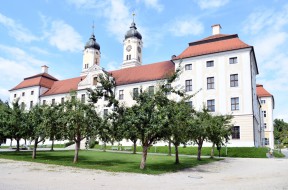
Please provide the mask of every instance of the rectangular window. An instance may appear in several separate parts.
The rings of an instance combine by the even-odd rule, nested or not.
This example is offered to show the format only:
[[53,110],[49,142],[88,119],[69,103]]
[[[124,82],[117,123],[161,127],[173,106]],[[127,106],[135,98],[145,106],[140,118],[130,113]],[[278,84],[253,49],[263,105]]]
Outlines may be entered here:
[[108,99],[108,92],[106,91],[103,92],[104,97],[104,101],[107,101]]
[[265,145],[269,145],[269,138],[265,138]]
[[166,84],[165,87],[167,91],[165,93],[166,95],[170,95],[171,93],[170,89],[171,91],[171,84]]
[[187,92],[192,91],[192,79],[188,80],[186,80],[185,83],[185,91]]
[[261,100],[261,104],[265,104],[267,102],[265,100]]
[[237,57],[231,57],[233,58],[229,58],[229,64],[235,64],[239,61],[237,61]]
[[34,91],[31,91],[31,95],[34,95]]
[[55,99],[52,99],[52,106],[55,105]]
[[46,100],[43,100],[42,103],[42,105],[46,105]]
[[214,67],[214,61],[207,61],[206,63],[206,67]]
[[81,102],[84,103],[85,103],[85,94],[82,94],[81,97]]
[[211,100],[207,100],[207,107],[208,111],[213,112],[215,112],[215,100],[213,99]]
[[238,87],[238,74],[231,74],[230,77],[230,87]]
[[34,107],[33,106],[33,101],[30,101],[30,108]]
[[22,96],[25,96],[25,92],[22,92]]
[[231,111],[238,110],[239,110],[239,97],[233,97],[235,98],[231,98]]
[[119,90],[119,100],[123,100],[124,98],[124,90]]
[[185,70],[192,70],[192,64],[186,64],[185,66]]
[[266,129],[267,128],[267,124],[265,122],[264,124],[264,128]]
[[208,77],[207,80],[207,89],[214,89],[214,77]]
[[149,86],[148,89],[148,94],[150,95],[154,95],[154,86]]
[[21,104],[21,109],[25,109],[25,103],[23,101]]
[[187,101],[189,102],[186,102],[188,106],[190,106],[192,109],[193,103],[192,101]]
[[233,126],[232,129],[232,139],[240,139],[240,127],[238,126]]
[[61,104],[64,104],[64,97],[62,97],[61,100]]
[[16,94],[14,94],[14,98],[16,98]]
[[262,111],[263,117],[264,117],[268,116],[266,115],[266,111]]
[[103,113],[103,117],[107,117],[108,115],[108,109],[104,109]]
[[138,88],[133,88],[133,99],[136,100],[134,99],[138,98],[139,94]]

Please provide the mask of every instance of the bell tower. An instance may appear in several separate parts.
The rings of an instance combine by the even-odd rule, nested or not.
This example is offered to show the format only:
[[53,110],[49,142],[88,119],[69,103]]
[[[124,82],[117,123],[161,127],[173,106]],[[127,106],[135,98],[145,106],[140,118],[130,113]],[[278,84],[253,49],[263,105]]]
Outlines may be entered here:
[[142,36],[137,30],[136,23],[135,25],[134,18],[135,14],[133,12],[133,21],[131,24],[130,28],[127,32],[125,36],[124,42],[123,57],[123,61],[122,68],[126,68],[138,66],[142,65],[142,46],[143,48]]
[[90,67],[96,64],[96,65],[100,66],[100,59],[101,57],[100,46],[96,41],[96,39],[94,33],[94,23],[93,25],[93,30],[91,35],[89,39],[84,48],[83,57],[82,69],[81,76],[86,75],[87,75],[87,72]]

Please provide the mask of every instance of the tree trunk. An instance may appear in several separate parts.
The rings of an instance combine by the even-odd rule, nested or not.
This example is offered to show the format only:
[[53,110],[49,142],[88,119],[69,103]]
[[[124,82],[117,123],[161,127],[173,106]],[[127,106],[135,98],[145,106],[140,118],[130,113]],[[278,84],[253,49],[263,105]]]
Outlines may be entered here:
[[136,144],[137,140],[134,140],[133,143],[133,154],[136,154],[136,150],[137,146]]
[[199,160],[200,162],[201,158],[201,154],[202,146],[203,142],[201,142],[198,144],[198,147],[197,160]]
[[104,142],[103,147],[103,152],[106,152],[106,142]]
[[213,158],[214,158],[214,154],[215,144],[214,142],[211,149],[210,157]]
[[35,141],[33,150],[32,155],[32,159],[36,159],[36,154],[38,142],[38,138],[36,138]]
[[51,150],[49,151],[54,151],[54,139],[52,139],[52,140]]
[[10,141],[11,139],[10,144],[10,148],[12,148],[12,141],[13,139],[11,137]]
[[78,161],[78,157],[80,146],[80,142],[82,141],[78,140],[75,142],[75,150],[74,159],[73,163],[77,163]]
[[180,163],[179,160],[178,147],[178,145],[175,145],[175,164],[179,164]]
[[143,148],[142,156],[142,161],[141,159],[140,169],[144,169],[146,165],[146,161],[148,149],[148,146],[146,145],[141,147]]
[[16,147],[16,151],[20,151],[20,139],[18,137],[16,140],[17,144]]
[[[172,153],[171,148],[171,140],[169,138],[168,145],[168,156],[171,156],[171,151]],[[176,146],[175,149],[176,151]]]

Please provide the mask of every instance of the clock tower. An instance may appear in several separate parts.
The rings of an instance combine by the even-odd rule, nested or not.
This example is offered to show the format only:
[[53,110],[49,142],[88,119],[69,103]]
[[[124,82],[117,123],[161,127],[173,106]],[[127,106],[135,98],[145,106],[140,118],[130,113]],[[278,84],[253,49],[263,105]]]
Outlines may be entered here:
[[100,45],[96,42],[96,38],[95,37],[94,32],[92,32],[91,36],[85,46],[83,54],[83,60],[81,76],[87,75],[88,69],[94,65],[96,64],[96,65],[100,66],[100,60],[101,56],[100,49]]
[[124,42],[123,57],[123,61],[122,68],[125,68],[138,66],[142,65],[142,49],[143,45],[142,38],[141,34],[137,31],[137,28],[133,18],[133,22],[131,23],[130,30],[128,30],[125,36]]

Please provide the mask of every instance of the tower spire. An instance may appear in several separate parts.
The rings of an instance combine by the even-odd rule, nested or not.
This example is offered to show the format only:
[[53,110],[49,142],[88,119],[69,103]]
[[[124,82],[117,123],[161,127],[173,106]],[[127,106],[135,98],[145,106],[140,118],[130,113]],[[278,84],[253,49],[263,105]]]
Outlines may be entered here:
[[134,11],[132,12],[133,20],[133,24],[135,21],[134,22],[135,15],[136,15]]
[[95,28],[94,24],[94,20],[93,19],[92,30],[92,34],[94,34],[94,28]]

